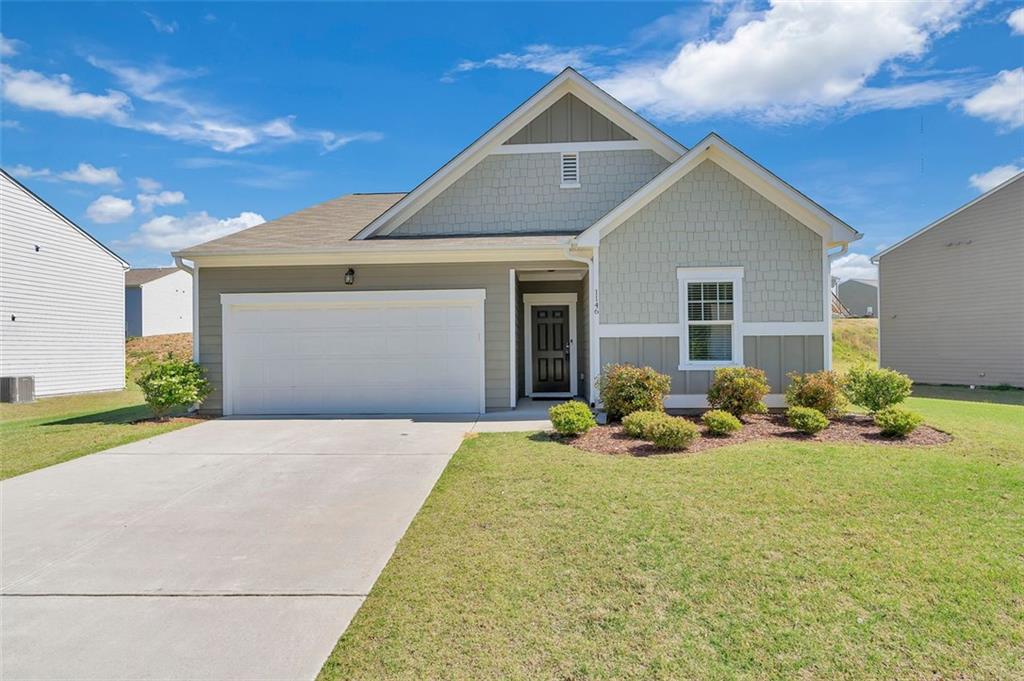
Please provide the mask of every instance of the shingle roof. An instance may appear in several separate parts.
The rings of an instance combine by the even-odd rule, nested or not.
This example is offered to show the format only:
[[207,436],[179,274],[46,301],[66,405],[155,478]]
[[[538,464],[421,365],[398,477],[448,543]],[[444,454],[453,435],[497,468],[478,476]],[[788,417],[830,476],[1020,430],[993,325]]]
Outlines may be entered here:
[[148,268],[132,269],[125,273],[125,286],[137,286],[151,282],[178,271],[178,267],[168,267],[164,268]]

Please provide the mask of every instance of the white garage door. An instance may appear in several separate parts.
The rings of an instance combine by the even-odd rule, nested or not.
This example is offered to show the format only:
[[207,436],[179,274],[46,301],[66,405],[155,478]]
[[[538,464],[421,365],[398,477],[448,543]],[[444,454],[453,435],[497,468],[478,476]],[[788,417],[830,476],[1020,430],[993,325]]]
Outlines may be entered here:
[[463,290],[237,294],[223,294],[224,414],[417,413],[475,413],[484,411],[484,290]]

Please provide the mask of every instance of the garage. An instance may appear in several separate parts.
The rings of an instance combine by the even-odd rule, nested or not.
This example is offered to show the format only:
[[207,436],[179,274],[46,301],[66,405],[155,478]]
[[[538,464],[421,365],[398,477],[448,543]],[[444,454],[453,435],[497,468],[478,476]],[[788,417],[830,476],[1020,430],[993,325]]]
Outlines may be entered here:
[[222,294],[224,415],[442,413],[482,413],[484,409],[484,289],[459,290]]

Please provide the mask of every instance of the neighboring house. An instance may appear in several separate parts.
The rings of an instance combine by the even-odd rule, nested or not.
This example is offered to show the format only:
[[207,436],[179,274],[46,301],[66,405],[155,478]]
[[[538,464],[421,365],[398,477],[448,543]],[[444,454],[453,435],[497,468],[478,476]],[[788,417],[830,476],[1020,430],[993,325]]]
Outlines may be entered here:
[[1024,388],[1024,222],[1024,172],[1016,176],[875,256],[872,260],[879,264],[880,302],[880,365],[902,371],[918,382],[934,384],[991,385],[1007,384]]
[[860,279],[848,279],[839,284],[837,288],[837,295],[842,304],[847,308],[853,317],[876,317],[878,312],[878,282],[874,280]]
[[650,365],[673,378],[668,407],[701,407],[713,368],[746,364],[766,369],[779,404],[787,371],[813,371],[831,366],[829,254],[861,235],[712,133],[689,150],[568,68],[410,192],[343,196],[253,228],[174,253],[195,265],[196,351],[215,389],[204,408],[229,413],[388,412],[473,412],[514,408],[521,397],[576,397],[596,401],[595,379],[604,365],[616,362]]
[[125,334],[130,337],[185,333],[192,333],[192,278],[190,273],[177,267],[136,269],[130,270],[125,276]]
[[123,389],[125,381],[124,352],[124,274],[128,264],[4,171],[0,170],[0,376],[34,376],[36,396]]

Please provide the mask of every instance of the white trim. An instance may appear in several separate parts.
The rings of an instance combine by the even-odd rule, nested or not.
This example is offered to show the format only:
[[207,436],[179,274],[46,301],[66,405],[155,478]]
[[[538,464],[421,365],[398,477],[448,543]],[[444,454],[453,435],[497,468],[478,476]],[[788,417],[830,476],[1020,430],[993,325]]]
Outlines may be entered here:
[[492,150],[490,155],[505,155],[518,154],[611,151],[654,150],[651,144],[638,140],[622,140],[618,141],[568,142],[517,144],[506,143]]
[[425,203],[435,197],[502,144],[519,129],[562,97],[570,92],[636,138],[647,142],[669,162],[673,162],[685,152],[686,148],[616,100],[571,68],[566,68],[532,96],[377,218],[355,235],[354,240],[362,240],[378,233],[386,234],[400,225],[403,219],[411,215]]
[[597,405],[599,400],[598,381],[601,369],[600,356],[601,352],[599,330],[601,326],[600,321],[600,313],[599,248],[595,246],[589,268],[589,278],[590,296],[588,313],[590,317],[589,330],[590,337],[589,352],[590,371],[588,376],[590,384],[589,397],[591,404]]
[[1024,171],[1010,178],[1002,183],[917,231],[893,245],[883,250],[871,257],[871,261],[876,265],[881,257],[933,228],[938,226],[943,223],[1002,189],[1012,183],[1024,177]]
[[234,355],[233,338],[233,312],[239,308],[252,308],[339,305],[362,305],[374,307],[390,304],[407,304],[411,302],[427,305],[433,303],[465,303],[480,308],[477,317],[478,339],[480,353],[479,374],[479,413],[486,413],[486,351],[484,303],[486,296],[486,289],[441,289],[435,290],[343,291],[271,293],[221,294],[222,318],[222,388],[223,394],[222,411],[225,417],[234,413],[233,395],[235,390],[233,370]]
[[[571,397],[578,394],[578,360],[577,317],[578,293],[544,293],[542,294],[523,294],[523,305],[525,392],[528,397]],[[533,387],[532,359],[532,307],[542,305],[567,305],[569,310],[570,376],[570,391],[566,393],[534,392]]]
[[198,263],[193,263],[192,270],[192,347],[192,357],[194,362],[199,363],[200,355],[199,311],[199,289],[200,285],[199,278],[200,267]]
[[823,248],[822,256],[823,258],[823,268],[822,272],[823,280],[823,311],[822,309],[824,330],[823,337],[823,369],[827,371],[832,370],[832,345],[831,282],[831,259],[826,249]]
[[555,271],[543,270],[517,270],[517,276],[519,281],[581,281],[586,274],[588,270],[583,268],[577,269],[555,269]]
[[812,335],[821,335],[827,332],[827,326],[825,322],[742,322],[742,331],[744,336],[789,336]]
[[[710,408],[706,395],[700,394],[689,395],[687,394],[669,394],[664,400],[664,406],[668,409],[702,409]],[[769,408],[780,408],[785,406],[785,398],[784,394],[773,393],[765,396],[764,401]]]
[[[363,248],[331,251],[325,250],[300,251],[273,253],[252,252],[231,254],[189,255],[183,256],[206,267],[278,266],[297,265],[415,264],[497,262],[524,261],[564,261],[565,244],[546,244],[539,246],[516,244],[504,249],[496,248],[458,248],[436,249],[424,247],[414,239],[402,239],[403,249],[387,248]],[[379,240],[393,246],[396,239]]]
[[575,244],[594,246],[608,233],[615,229],[706,159],[712,160],[757,192],[824,238],[826,246],[858,240],[862,235],[761,166],[717,135],[712,133],[586,230],[576,237]]
[[509,339],[510,343],[509,360],[510,402],[510,408],[515,409],[517,405],[517,378],[516,355],[516,304],[517,276],[515,268],[509,268]]
[[[745,270],[741,267],[703,268],[690,268],[678,267],[677,272],[679,327],[680,328],[679,353],[679,370],[705,370],[726,367],[743,366],[743,337],[744,333],[743,314],[743,296],[742,285]],[[689,322],[687,313],[688,293],[687,283],[718,282],[727,281],[733,283],[733,320],[720,323],[731,326],[732,359],[725,361],[694,361],[689,358],[688,349]],[[717,322],[698,322],[702,325],[714,324]]]

